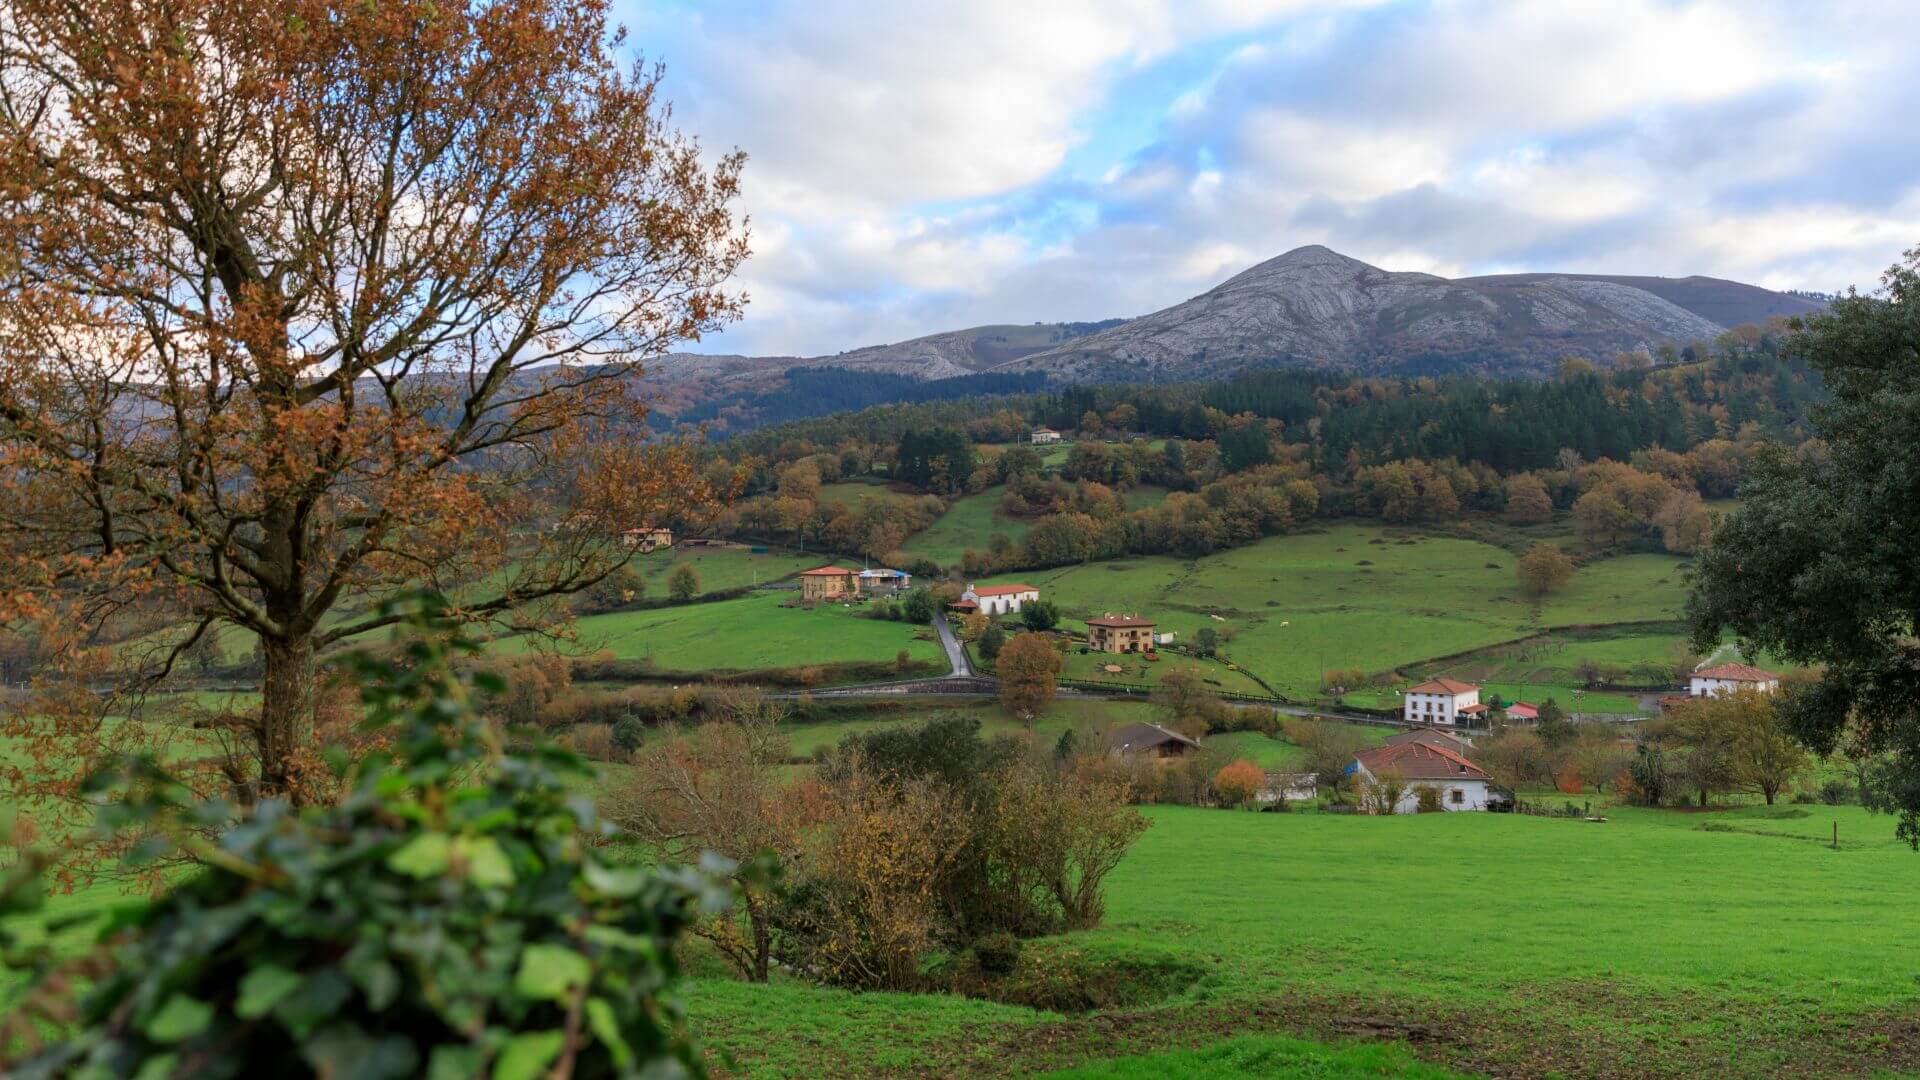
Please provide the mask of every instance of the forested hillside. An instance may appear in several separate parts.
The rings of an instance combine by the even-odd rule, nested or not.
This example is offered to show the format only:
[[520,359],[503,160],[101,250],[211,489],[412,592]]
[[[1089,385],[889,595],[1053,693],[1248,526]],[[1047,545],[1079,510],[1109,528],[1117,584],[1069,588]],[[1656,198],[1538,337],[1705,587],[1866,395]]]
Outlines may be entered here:
[[[931,571],[939,564],[900,552],[904,541],[958,499],[991,499],[1000,527],[974,539],[958,563],[969,574],[1064,564],[1128,554],[1201,555],[1293,529],[1313,519],[1354,516],[1446,524],[1502,516],[1521,524],[1568,510],[1590,549],[1696,550],[1711,531],[1706,501],[1733,496],[1749,456],[1762,441],[1799,442],[1806,410],[1823,394],[1818,378],[1781,354],[1782,330],[1724,335],[1712,357],[1660,367],[1631,359],[1607,371],[1570,359],[1554,380],[1375,378],[1288,369],[1246,373],[1222,384],[1071,386],[1054,392],[882,407],[778,426],[724,444],[726,461],[751,466],[744,498],[721,518],[720,529],[736,535],[817,544]],[[820,485],[859,479],[892,484],[896,492],[853,501],[820,498]],[[1023,440],[1039,424],[1073,433],[1072,443],[1040,450]],[[1169,492],[1164,499],[1131,499],[1134,489]]]

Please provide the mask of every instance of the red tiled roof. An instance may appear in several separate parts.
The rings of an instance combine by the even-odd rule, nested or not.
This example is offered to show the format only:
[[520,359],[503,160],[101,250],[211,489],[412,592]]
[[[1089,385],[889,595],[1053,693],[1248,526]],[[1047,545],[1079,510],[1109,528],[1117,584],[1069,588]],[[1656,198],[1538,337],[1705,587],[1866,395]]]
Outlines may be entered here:
[[1487,712],[1489,707],[1481,703],[1477,703],[1460,707],[1458,711],[1462,714],[1476,714]]
[[1007,584],[1005,585],[991,585],[974,587],[972,591],[978,596],[993,596],[1010,595],[1028,592],[1038,592],[1037,588],[1026,584]]
[[1449,678],[1441,677],[1411,687],[1407,693],[1440,693],[1455,695],[1479,690],[1478,685],[1463,682]]
[[1099,617],[1086,619],[1087,625],[1114,628],[1143,627],[1150,627],[1155,625],[1154,621],[1130,615],[1113,615],[1109,613]]
[[948,605],[950,609],[959,610],[977,610],[979,606],[975,601],[963,599],[954,602]]
[[1424,742],[1445,747],[1464,754],[1472,745],[1467,739],[1455,733],[1431,728],[1417,728],[1388,738],[1382,745],[1396,745],[1407,742]]
[[827,566],[805,571],[799,576],[848,576],[853,575],[855,571],[835,566]]
[[1779,675],[1749,665],[1738,663],[1728,663],[1693,672],[1693,677],[1745,682],[1765,682],[1777,680]]
[[1505,711],[1509,717],[1526,718],[1538,718],[1538,708],[1528,703],[1516,701],[1509,705]]
[[1385,745],[1358,753],[1356,757],[1369,771],[1377,775],[1383,770],[1394,770],[1408,780],[1487,780],[1488,774],[1459,753],[1425,741],[1407,741],[1396,744]]

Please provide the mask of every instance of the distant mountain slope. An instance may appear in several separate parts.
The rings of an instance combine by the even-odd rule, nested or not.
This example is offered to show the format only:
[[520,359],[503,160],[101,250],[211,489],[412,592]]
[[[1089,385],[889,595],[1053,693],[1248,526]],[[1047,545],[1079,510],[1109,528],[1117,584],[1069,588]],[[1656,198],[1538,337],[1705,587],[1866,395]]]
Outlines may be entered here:
[[1250,268],[1202,295],[1093,335],[1004,363],[994,370],[1039,371],[1067,379],[1186,379],[1212,376],[1252,364],[1284,363],[1394,371],[1474,369],[1504,372],[1543,372],[1567,354],[1604,358],[1620,351],[1715,338],[1725,326],[1644,288],[1605,278],[1545,274],[1455,281],[1428,274],[1388,272],[1317,245],[1299,248]]
[[1529,284],[1552,276],[1613,283],[1643,290],[1726,328],[1748,323],[1763,324],[1770,318],[1811,314],[1826,309],[1820,301],[1729,280],[1698,276],[1679,278],[1583,274],[1550,275],[1534,273],[1499,275],[1457,279],[1461,285],[1484,286]]

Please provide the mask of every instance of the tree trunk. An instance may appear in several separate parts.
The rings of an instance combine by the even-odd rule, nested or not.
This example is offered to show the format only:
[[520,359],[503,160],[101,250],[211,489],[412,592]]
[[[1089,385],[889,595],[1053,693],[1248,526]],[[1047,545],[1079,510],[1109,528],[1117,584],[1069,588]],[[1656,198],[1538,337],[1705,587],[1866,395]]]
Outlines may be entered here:
[[290,640],[262,639],[265,663],[260,714],[255,734],[259,765],[258,794],[261,798],[287,798],[298,804],[304,799],[298,779],[299,758],[311,739],[314,705],[314,651],[311,637],[304,635]]
[[770,936],[767,913],[759,903],[747,903],[747,912],[753,937],[753,964],[750,978],[751,982],[765,984],[769,979],[770,948]]
[[1763,794],[1766,805],[1771,806],[1775,803],[1776,789],[1768,787],[1763,789]]
[[1699,790],[1699,806],[1704,809],[1708,804],[1708,791],[1704,787]]

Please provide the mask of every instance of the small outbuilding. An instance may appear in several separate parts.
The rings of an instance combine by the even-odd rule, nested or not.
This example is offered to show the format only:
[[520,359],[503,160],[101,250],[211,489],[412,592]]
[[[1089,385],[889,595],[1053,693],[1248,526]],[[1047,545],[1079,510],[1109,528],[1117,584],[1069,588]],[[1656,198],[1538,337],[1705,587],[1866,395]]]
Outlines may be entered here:
[[893,595],[907,591],[911,586],[911,575],[903,571],[887,568],[874,568],[860,570],[857,576],[857,585],[860,592],[875,595]]
[[1062,441],[1062,433],[1050,428],[1040,427],[1033,430],[1030,435],[1030,444],[1055,444]]

